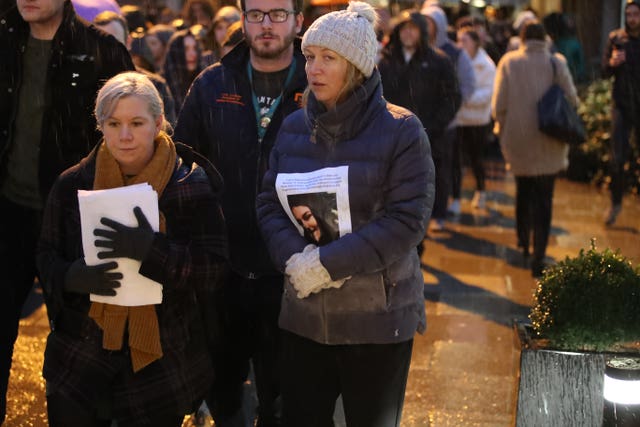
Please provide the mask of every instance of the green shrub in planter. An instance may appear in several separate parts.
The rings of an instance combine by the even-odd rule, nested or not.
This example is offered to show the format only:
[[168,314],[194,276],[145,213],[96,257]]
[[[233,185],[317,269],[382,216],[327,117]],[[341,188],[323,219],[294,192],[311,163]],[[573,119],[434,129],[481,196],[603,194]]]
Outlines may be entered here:
[[535,303],[530,315],[533,327],[538,337],[546,339],[550,347],[565,350],[608,351],[628,351],[637,347],[640,336],[640,266],[633,267],[630,261],[618,252],[607,249],[601,252],[597,251],[593,240],[589,251],[581,250],[578,256],[573,258],[569,257],[546,270],[538,284],[535,294]]

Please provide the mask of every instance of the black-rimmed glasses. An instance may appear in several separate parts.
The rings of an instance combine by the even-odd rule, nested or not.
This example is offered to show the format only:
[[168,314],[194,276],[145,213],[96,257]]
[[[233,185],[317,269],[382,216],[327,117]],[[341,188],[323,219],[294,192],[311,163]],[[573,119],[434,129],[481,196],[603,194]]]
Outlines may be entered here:
[[247,22],[252,23],[262,23],[266,15],[268,15],[271,22],[276,23],[281,23],[287,21],[289,15],[298,13],[296,11],[283,9],[272,9],[268,11],[264,11],[257,9],[253,9],[243,12],[243,14]]

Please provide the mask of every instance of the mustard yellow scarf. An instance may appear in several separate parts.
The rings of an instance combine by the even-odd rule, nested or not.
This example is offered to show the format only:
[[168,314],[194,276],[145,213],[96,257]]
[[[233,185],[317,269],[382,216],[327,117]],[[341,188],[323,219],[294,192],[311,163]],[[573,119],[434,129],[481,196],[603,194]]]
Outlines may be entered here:
[[[92,302],[89,315],[103,331],[103,348],[109,350],[121,350],[123,342],[125,327],[128,327],[130,353],[134,372],[138,371],[154,361],[162,357],[162,352],[158,319],[154,305],[127,307],[103,303]],[[175,146],[168,135],[161,131],[155,139],[155,152],[149,163],[138,175],[128,178],[123,175],[117,162],[103,142],[99,145],[96,161],[96,170],[93,189],[97,190],[114,188],[146,182],[150,184],[160,197],[174,171],[176,156]],[[166,233],[166,225],[164,215],[160,211],[160,232]]]

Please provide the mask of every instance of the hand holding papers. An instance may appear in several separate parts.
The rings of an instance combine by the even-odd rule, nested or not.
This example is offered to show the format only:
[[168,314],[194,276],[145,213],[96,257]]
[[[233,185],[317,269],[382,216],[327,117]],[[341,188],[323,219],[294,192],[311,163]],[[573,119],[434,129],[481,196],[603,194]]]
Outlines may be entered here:
[[151,226],[140,207],[136,206],[133,211],[138,223],[138,227],[129,227],[108,218],[101,218],[101,223],[111,229],[94,229],[94,236],[105,238],[107,240],[95,240],[95,246],[110,249],[98,253],[98,259],[106,259],[120,257],[124,257],[142,261],[153,244],[154,232]]
[[[132,258],[137,255],[141,260],[144,255],[139,256],[140,247],[146,246],[145,254],[152,240],[132,244],[138,249],[122,249],[121,238],[123,229],[131,229],[141,232],[140,236],[149,236],[149,227],[154,231],[159,231],[159,215],[157,193],[146,183],[112,189],[92,191],[78,191],[83,247],[86,265],[95,265],[104,263],[105,253],[118,257],[110,258],[118,264],[117,272],[122,273],[121,285],[116,296],[102,296],[90,294],[91,301],[127,306],[158,304],[162,302],[162,285],[143,276],[139,272],[141,261]],[[110,240],[97,240],[104,242],[112,242],[106,244],[100,243],[101,247],[95,245],[94,229],[104,230],[103,236]],[[112,248],[116,252],[105,251],[104,247]],[[102,218],[107,218],[111,221],[102,222]]]
[[79,258],[69,268],[65,276],[64,289],[68,292],[73,292],[86,295],[88,293],[106,296],[115,296],[117,293],[116,289],[120,287],[120,281],[122,278],[122,274],[114,271],[118,267],[117,263],[112,261],[102,264],[90,266],[86,265],[84,259]]

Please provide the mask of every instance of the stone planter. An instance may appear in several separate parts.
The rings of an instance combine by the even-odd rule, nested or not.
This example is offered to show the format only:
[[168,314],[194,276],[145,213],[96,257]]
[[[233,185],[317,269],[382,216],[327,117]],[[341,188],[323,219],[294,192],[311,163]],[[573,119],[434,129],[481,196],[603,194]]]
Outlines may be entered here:
[[516,427],[532,427],[536,426],[557,427],[579,426],[584,427],[601,427],[603,420],[603,407],[604,403],[603,392],[605,361],[612,353],[574,352],[559,351],[540,347],[532,337],[530,326],[523,323],[515,322],[516,343],[521,350],[516,422]]

